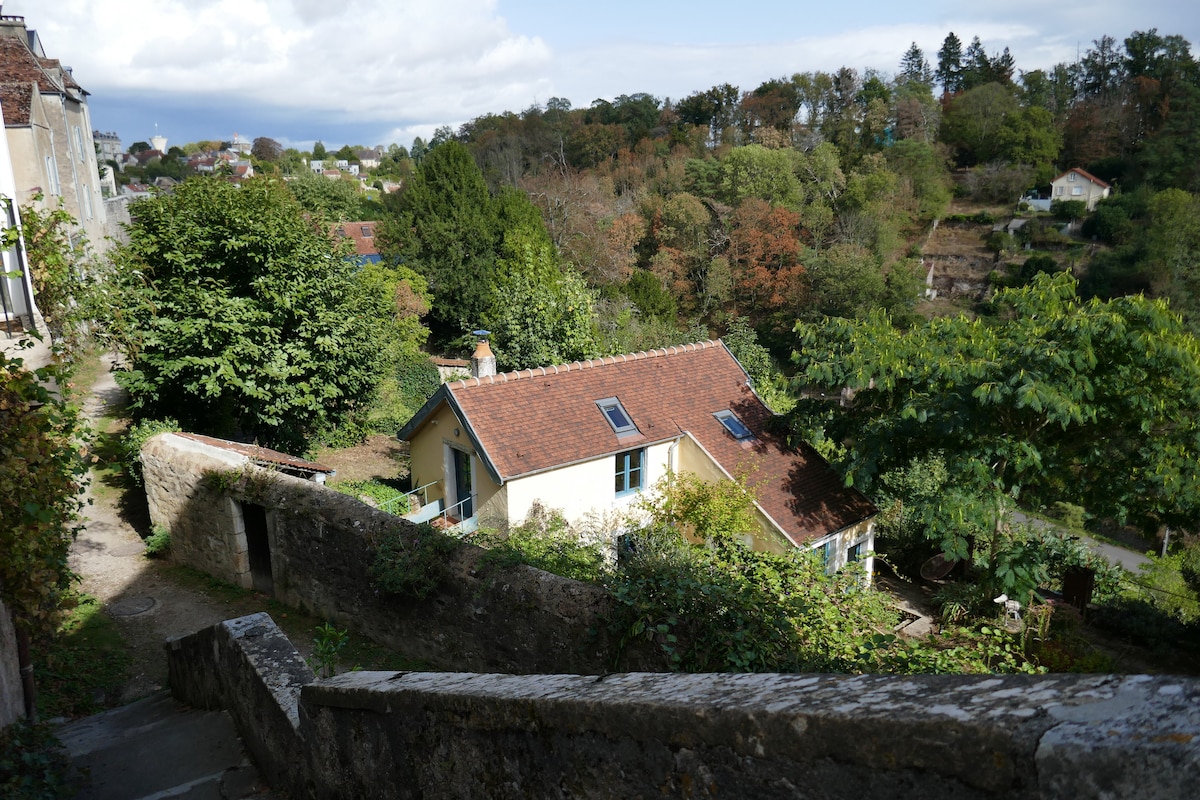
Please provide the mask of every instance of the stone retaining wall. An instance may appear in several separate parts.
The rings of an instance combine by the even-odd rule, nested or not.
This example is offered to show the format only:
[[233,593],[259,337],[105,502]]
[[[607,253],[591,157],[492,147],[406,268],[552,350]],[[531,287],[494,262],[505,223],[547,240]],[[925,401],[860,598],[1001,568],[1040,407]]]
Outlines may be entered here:
[[464,544],[448,559],[450,577],[432,597],[421,601],[385,595],[373,586],[369,572],[378,540],[389,529],[417,537],[423,534],[412,524],[315,483],[252,466],[244,458],[171,434],[160,434],[149,441],[141,452],[152,521],[171,529],[173,556],[180,562],[246,588],[252,586],[242,510],[250,504],[265,508],[274,594],[280,601],[360,632],[402,654],[443,668],[483,671],[601,673],[616,667],[645,670],[663,661],[653,646],[641,643],[620,653],[610,640],[605,625],[611,600],[603,589],[522,566],[506,568],[480,566],[481,549]]
[[607,676],[432,673],[352,673],[313,683],[270,618],[261,614],[225,623],[169,644],[171,684],[176,696],[194,705],[228,708],[264,772],[299,798],[731,797],[867,800],[871,798],[1192,798],[1200,764],[1200,680],[1156,676],[889,676],[616,674]]

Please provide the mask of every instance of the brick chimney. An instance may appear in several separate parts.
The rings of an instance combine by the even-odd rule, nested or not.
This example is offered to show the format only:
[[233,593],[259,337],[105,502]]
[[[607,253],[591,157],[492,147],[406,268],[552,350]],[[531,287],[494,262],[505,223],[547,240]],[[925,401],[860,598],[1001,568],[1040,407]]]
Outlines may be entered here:
[[475,330],[473,334],[479,338],[474,352],[471,358],[471,373],[473,377],[479,378],[496,375],[497,368],[496,359],[490,348],[487,337],[491,332],[484,330]]

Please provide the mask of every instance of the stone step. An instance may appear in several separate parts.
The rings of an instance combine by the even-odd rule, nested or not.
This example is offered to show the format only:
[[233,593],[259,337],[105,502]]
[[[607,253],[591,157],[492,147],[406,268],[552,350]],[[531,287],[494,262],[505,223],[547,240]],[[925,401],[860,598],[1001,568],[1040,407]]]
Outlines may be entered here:
[[191,710],[177,703],[165,690],[123,707],[65,724],[57,733],[78,775],[80,800],[155,800],[166,797],[199,800],[225,800],[250,797],[267,798],[266,788],[244,750],[227,712]]

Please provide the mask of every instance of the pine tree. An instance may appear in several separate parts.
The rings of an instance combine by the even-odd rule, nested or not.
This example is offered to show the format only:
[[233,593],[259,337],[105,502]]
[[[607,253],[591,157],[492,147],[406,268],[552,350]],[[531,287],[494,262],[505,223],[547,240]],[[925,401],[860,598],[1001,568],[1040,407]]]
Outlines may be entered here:
[[954,33],[950,32],[946,37],[941,48],[938,53],[938,67],[935,74],[936,79],[942,85],[944,93],[955,94],[962,88],[961,84],[963,67],[963,58],[962,43]]

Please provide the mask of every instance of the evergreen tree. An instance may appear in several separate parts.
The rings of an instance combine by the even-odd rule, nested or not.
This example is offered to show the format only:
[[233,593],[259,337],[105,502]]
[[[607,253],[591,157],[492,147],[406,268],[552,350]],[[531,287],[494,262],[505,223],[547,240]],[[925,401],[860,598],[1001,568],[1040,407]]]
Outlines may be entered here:
[[962,43],[954,33],[950,32],[946,37],[941,48],[938,53],[938,66],[935,76],[943,88],[944,93],[951,94],[957,93],[962,87],[963,56]]
[[908,50],[903,57],[900,63],[900,73],[898,77],[902,82],[913,82],[923,84],[927,86],[932,86],[934,79],[934,74],[922,50],[916,42],[912,42]]

